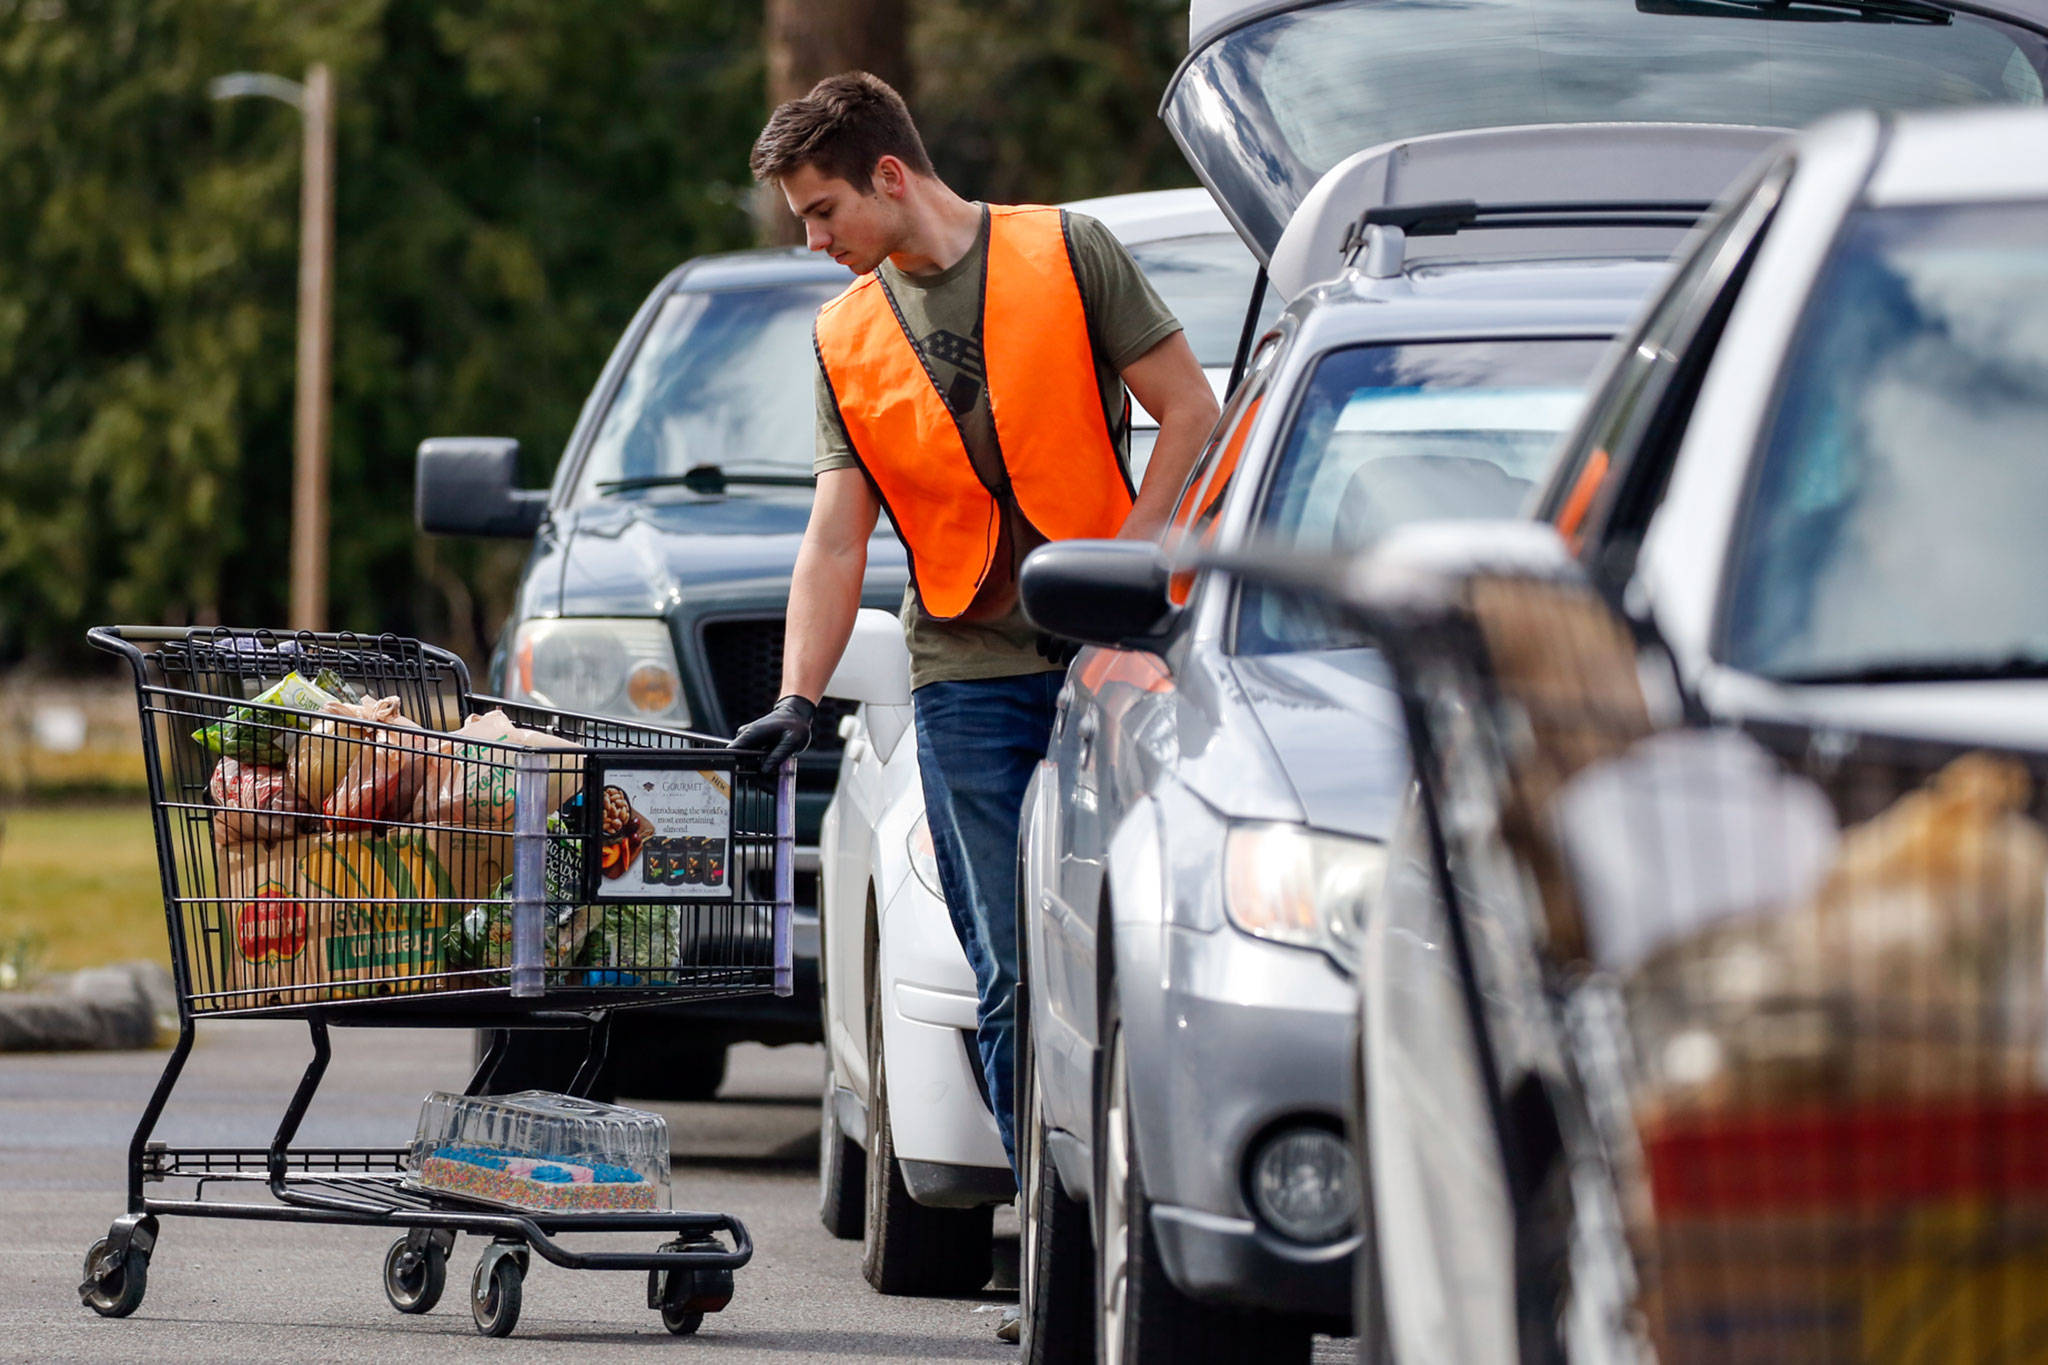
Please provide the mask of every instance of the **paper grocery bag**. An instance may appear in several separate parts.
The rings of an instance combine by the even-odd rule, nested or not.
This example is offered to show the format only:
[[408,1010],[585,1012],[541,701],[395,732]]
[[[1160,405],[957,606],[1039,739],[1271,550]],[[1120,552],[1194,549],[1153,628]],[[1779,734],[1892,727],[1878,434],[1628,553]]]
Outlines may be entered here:
[[322,930],[319,906],[309,903],[299,864],[301,854],[319,841],[304,837],[273,844],[251,843],[232,845],[219,854],[218,901],[187,903],[186,949],[195,1012],[317,1002],[323,995],[316,988],[327,979],[317,944]]
[[421,834],[407,831],[382,838],[336,837],[319,840],[301,854],[297,871],[315,910],[317,946],[331,994],[338,997],[391,994],[441,989],[443,942],[455,892],[438,856]]
[[408,831],[377,840],[351,836],[297,839],[274,845],[250,845],[227,850],[220,863],[220,897],[201,933],[187,935],[196,1009],[216,1010],[317,1003],[358,997],[442,989],[443,942],[455,892],[439,857],[420,834]]
[[[512,866],[515,779],[518,751],[503,745],[542,750],[571,750],[575,744],[558,736],[514,726],[502,710],[470,717],[459,730],[452,732],[426,761],[426,771],[411,813],[449,877],[456,897],[470,901],[491,898]],[[558,755],[548,760],[547,811],[554,814],[581,789],[581,763]]]

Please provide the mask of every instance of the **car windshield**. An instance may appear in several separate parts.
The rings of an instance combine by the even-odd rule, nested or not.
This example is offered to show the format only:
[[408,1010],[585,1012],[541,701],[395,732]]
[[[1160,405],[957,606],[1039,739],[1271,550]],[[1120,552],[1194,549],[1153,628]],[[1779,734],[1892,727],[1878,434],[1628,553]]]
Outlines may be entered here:
[[[1257,268],[1241,240],[1226,232],[1139,242],[1129,247],[1131,254],[1168,309],[1180,322],[1199,363],[1207,367],[1227,367],[1233,362]],[[1259,333],[1272,324],[1283,302],[1270,290],[1263,302]]]
[[1192,56],[1169,89],[1163,114],[1185,152],[1251,240],[1269,254],[1293,210],[1322,173],[1353,152],[1387,142],[1441,132],[1521,124],[1602,121],[1742,122],[1793,128],[1845,107],[1900,109],[1982,103],[2042,104],[2048,47],[2039,33],[1988,18],[1904,5],[1890,17],[1829,0],[1769,6],[1737,0],[1416,0],[1340,0],[1272,15],[1230,31]]
[[2048,519],[2048,203],[1866,209],[1855,215],[1810,302],[1761,459],[1723,610],[1726,661],[1745,671],[1798,681],[1953,668],[1957,673],[2038,670],[2048,661],[2048,593],[2044,593],[2043,529]]
[[606,495],[600,483],[681,474],[698,465],[809,474],[814,456],[812,321],[818,308],[844,287],[827,280],[708,291],[678,291],[667,298],[634,356],[584,459],[574,498],[579,504]]
[[[1516,517],[1548,468],[1559,436],[1577,416],[1588,379],[1607,343],[1597,339],[1532,339],[1357,346],[1331,352],[1319,361],[1283,444],[1253,534],[1262,541],[1310,555],[1360,551],[1397,526],[1422,520]],[[1246,585],[1238,603],[1237,650],[1248,653],[1341,647],[1362,642],[1296,595]]]

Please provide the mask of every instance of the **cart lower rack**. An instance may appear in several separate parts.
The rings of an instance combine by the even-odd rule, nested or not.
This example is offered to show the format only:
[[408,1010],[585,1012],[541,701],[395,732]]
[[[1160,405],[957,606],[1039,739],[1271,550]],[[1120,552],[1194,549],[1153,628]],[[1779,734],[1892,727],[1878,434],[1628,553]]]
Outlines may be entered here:
[[[712,737],[473,695],[461,660],[400,636],[101,627],[88,638],[128,661],[134,674],[179,1011],[179,1037],[130,1143],[126,1212],[87,1253],[80,1299],[103,1316],[125,1316],[139,1307],[164,1216],[388,1227],[398,1233],[382,1265],[386,1296],[401,1313],[426,1313],[440,1299],[457,1234],[488,1239],[471,1279],[471,1310],[479,1331],[501,1337],[515,1328],[531,1254],[566,1268],[646,1272],[647,1302],[671,1332],[687,1335],[728,1302],[753,1243],[731,1214],[667,1210],[667,1135],[656,1117],[540,1094],[485,1101],[513,1028],[582,1029],[589,1042],[569,1096],[584,1096],[604,1063],[613,1011],[658,1002],[789,992],[793,838],[791,769],[762,775]],[[301,1148],[294,1140],[330,1061],[330,1028],[487,1027],[494,1040],[461,1094],[428,1097],[451,1125],[440,1139],[378,1149]],[[301,1019],[313,1054],[266,1148],[174,1148],[151,1138],[190,1053],[201,1020]],[[599,1139],[633,1130],[647,1158],[638,1169],[607,1163]],[[637,1234],[639,1249],[572,1250],[559,1239],[565,1233]]]

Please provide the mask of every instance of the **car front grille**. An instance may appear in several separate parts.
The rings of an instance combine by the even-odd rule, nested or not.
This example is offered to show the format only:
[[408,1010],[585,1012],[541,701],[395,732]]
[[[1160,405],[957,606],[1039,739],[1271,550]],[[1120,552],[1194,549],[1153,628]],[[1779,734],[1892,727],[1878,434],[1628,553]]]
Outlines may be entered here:
[[[716,692],[724,734],[730,735],[740,726],[770,710],[780,696],[785,621],[780,617],[708,621],[701,628],[702,646]],[[813,753],[837,755],[841,748],[838,727],[842,718],[853,713],[856,704],[835,697],[822,700],[813,723]]]

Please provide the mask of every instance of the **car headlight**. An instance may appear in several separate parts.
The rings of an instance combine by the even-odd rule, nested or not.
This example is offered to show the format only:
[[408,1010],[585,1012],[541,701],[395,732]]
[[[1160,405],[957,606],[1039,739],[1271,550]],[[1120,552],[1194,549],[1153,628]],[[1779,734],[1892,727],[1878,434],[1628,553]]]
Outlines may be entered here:
[[937,866],[934,847],[926,813],[921,812],[906,836],[906,848],[911,869],[919,882],[934,896],[943,901],[945,897]]
[[670,725],[689,725],[691,717],[683,695],[678,665],[667,625],[658,619],[565,618],[528,620],[517,629],[512,652],[512,682],[515,698],[562,710]]
[[1276,942],[1323,952],[1352,971],[1369,910],[1379,894],[1386,867],[1385,845],[1376,841],[1319,833],[1293,823],[1249,823],[1232,825],[1225,840],[1224,910],[1233,924],[1246,933]]

